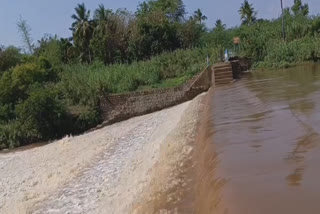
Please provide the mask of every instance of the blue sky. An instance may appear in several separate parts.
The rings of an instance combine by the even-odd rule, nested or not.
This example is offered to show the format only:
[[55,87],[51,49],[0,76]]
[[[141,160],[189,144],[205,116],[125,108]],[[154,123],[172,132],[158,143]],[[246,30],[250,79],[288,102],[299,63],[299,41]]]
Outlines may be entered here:
[[[32,29],[31,35],[35,41],[41,38],[45,33],[56,34],[61,37],[67,37],[71,35],[69,29],[72,22],[71,16],[77,3],[84,2],[89,9],[94,10],[102,2],[106,8],[116,9],[119,8],[126,8],[130,11],[135,11],[140,0],[0,0],[0,44],[4,45],[8,45],[12,44],[16,46],[21,46],[21,41],[20,36],[17,31],[16,23],[19,19],[20,15],[27,20]],[[208,27],[212,27],[217,19],[221,19],[228,27],[238,25],[240,22],[238,12],[239,8],[243,0],[184,0],[185,5],[187,10],[190,14],[199,7],[208,18],[206,22]],[[277,18],[280,14],[280,0],[249,0],[258,12],[258,18]],[[316,14],[320,13],[320,4],[319,0],[304,0],[302,1],[309,4],[311,14]],[[286,6],[291,6],[294,0],[283,0]]]

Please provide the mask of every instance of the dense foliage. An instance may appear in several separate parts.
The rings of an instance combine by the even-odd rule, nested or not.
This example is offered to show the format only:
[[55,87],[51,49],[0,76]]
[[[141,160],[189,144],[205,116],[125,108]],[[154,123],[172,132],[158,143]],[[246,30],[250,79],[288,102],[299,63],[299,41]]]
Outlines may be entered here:
[[[215,28],[210,32],[204,36],[206,43],[212,46],[222,44],[223,48],[228,48],[235,51],[241,56],[251,58],[257,68],[274,68],[285,67],[293,64],[311,60],[316,61],[320,59],[319,45],[320,33],[320,16],[309,16],[309,9],[308,4],[304,4],[299,0],[294,0],[294,5],[290,8],[285,8],[283,13],[285,24],[285,40],[283,40],[282,21],[282,17],[272,20],[258,19],[256,13],[252,4],[245,0],[239,11],[240,16],[242,21],[242,25],[238,27],[224,30],[218,22]],[[241,41],[239,47],[232,45],[232,37],[240,37]]]
[[[283,67],[310,60],[320,60],[320,16],[309,16],[309,6],[299,0],[295,0],[293,6],[284,10],[285,30],[286,36],[284,41],[282,29],[282,17],[272,20],[259,19],[253,4],[246,0],[240,5],[239,16],[242,23],[239,27],[227,28],[219,19],[211,30],[203,24],[207,18],[200,9],[188,17],[182,0],[149,0],[139,4],[136,12],[132,13],[126,10],[110,10],[101,5],[93,12],[89,11],[84,4],[78,4],[72,17],[74,21],[71,27],[72,37],[68,38],[46,35],[35,44],[32,41],[30,29],[26,21],[21,18],[17,24],[23,40],[25,49],[21,50],[12,46],[6,47],[0,46],[0,148],[10,148],[38,141],[55,139],[67,134],[79,133],[97,125],[101,121],[99,109],[99,97],[111,93],[120,93],[162,87],[173,87],[183,83],[202,70],[206,65],[206,59],[209,55],[211,63],[223,59],[224,50],[228,49],[238,55],[250,58],[257,68]],[[233,37],[240,37],[240,45],[233,45]]]

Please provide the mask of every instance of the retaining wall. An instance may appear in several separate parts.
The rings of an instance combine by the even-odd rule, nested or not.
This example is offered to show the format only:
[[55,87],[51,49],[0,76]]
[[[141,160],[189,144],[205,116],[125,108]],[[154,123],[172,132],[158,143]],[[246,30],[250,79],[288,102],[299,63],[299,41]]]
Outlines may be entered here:
[[201,93],[207,91],[212,85],[212,68],[208,67],[202,72],[198,75],[183,85],[181,86],[169,89],[160,89],[145,91],[114,95],[105,96],[100,99],[100,108],[104,122],[103,124],[109,124],[120,121],[128,119],[132,117],[143,115],[149,113],[173,106],[192,99]]

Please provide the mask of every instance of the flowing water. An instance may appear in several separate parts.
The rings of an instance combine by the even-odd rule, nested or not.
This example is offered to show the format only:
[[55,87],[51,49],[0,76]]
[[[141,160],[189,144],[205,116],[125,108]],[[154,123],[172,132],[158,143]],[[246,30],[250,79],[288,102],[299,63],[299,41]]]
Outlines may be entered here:
[[216,88],[211,97],[211,124],[208,130],[212,133],[211,140],[216,150],[214,180],[221,185],[211,185],[215,189],[215,206],[216,213],[239,214],[307,214],[320,213],[320,65],[310,64],[283,70],[254,72],[236,83]]

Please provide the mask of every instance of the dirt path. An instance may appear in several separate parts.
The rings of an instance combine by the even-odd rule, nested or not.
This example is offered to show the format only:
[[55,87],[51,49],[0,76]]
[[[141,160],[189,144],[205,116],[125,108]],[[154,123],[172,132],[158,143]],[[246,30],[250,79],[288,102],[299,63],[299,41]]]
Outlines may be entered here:
[[203,94],[191,101],[175,107],[126,121],[77,137],[68,137],[46,146],[20,152],[5,154],[0,154],[0,213],[118,213],[130,213],[144,210],[140,203],[148,197],[153,198],[154,190],[161,186],[163,191],[169,190],[176,184],[184,181],[178,180],[174,172],[177,168],[184,168],[180,164],[187,160],[193,150],[190,142],[194,141],[198,119],[198,114]]

